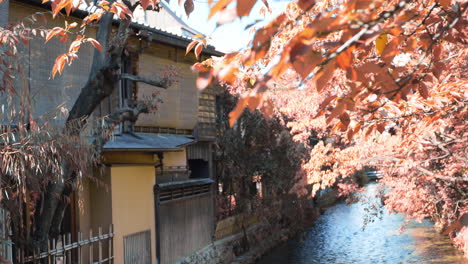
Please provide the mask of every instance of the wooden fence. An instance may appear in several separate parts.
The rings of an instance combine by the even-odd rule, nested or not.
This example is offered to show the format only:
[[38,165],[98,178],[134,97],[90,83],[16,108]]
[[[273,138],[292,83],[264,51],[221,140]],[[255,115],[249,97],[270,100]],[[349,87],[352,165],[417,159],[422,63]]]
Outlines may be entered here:
[[160,263],[165,264],[173,263],[178,259],[185,256],[191,255],[192,252],[209,244],[213,234],[213,222],[214,218],[212,202],[212,196],[210,192],[187,197],[182,197],[177,199],[161,201],[160,204],[159,222],[160,234]]
[[25,263],[70,264],[77,264],[90,263],[94,264],[107,263],[113,263],[114,256],[113,253],[113,239],[114,235],[112,225],[111,225],[107,233],[103,234],[101,226],[98,230],[98,234],[94,235],[92,230],[90,230],[88,238],[84,240],[82,232],[78,232],[76,241],[72,242],[71,234],[63,235],[58,239],[54,239],[48,242],[47,250],[43,251],[37,249],[33,252],[20,249],[16,249],[16,263]]
[[8,216],[8,212],[0,207],[0,264],[2,260],[3,262],[12,261],[13,256],[12,251],[12,244],[9,237],[10,233],[8,222],[9,217]]

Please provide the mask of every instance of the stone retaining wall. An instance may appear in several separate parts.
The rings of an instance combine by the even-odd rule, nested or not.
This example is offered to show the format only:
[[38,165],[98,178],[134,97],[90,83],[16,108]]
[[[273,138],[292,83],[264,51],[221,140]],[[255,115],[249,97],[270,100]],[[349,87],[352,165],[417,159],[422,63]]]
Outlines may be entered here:
[[213,264],[229,263],[242,264],[246,264],[253,263],[270,249],[277,245],[282,241],[287,240],[289,234],[287,230],[279,230],[278,232],[274,232],[261,226],[260,224],[256,224],[245,230],[246,237],[243,231],[223,238],[197,251],[190,256],[180,259],[175,263],[180,264],[190,264],[194,263]]

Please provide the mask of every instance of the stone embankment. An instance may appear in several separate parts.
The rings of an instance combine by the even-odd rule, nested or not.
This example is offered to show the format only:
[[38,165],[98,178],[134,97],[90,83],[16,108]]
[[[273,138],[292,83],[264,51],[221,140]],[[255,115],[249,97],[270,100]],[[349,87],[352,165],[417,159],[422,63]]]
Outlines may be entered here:
[[[218,222],[215,233],[214,242],[198,250],[191,255],[178,260],[176,264],[190,264],[194,263],[213,264],[229,263],[238,264],[248,264],[253,263],[270,250],[280,244],[284,242],[297,233],[298,229],[285,229],[273,230],[260,222],[254,217],[239,215],[227,218]],[[335,204],[339,199],[335,191],[331,190],[324,191],[315,201],[309,200],[306,214],[307,218],[307,222],[311,222],[322,213],[327,208]]]

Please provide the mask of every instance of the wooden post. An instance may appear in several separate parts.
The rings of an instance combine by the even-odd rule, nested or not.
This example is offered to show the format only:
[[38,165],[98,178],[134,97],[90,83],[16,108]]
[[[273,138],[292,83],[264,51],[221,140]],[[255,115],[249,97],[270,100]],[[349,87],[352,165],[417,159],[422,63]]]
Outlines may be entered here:
[[[67,258],[70,264],[71,262],[72,264],[72,254],[73,248],[71,248],[68,251],[68,254]],[[70,245],[70,247],[71,247],[72,244],[72,237],[71,233],[68,233],[68,245]]]
[[49,239],[48,238],[47,247],[48,258],[47,256],[48,263],[47,261],[48,264],[52,264],[52,260],[50,252],[51,252],[51,243]]
[[108,242],[108,249],[109,253],[108,257],[109,259],[108,263],[110,264],[113,263],[113,231],[113,227],[112,223],[109,227],[109,237],[110,235]]
[[89,263],[92,264],[93,264],[93,243],[91,243],[91,238],[92,240],[93,234],[92,229],[90,229],[89,238],[90,242],[89,246],[90,244],[89,249]]
[[77,264],[82,264],[81,261],[81,256],[82,258],[81,253],[82,255],[81,248],[82,236],[82,232],[80,232],[82,231],[78,232],[78,239],[77,244],[78,242],[77,251]]
[[101,241],[102,233],[102,227],[99,227],[98,230],[98,249],[99,259],[99,263],[101,263],[102,259],[102,239]]
[[[52,250],[55,250],[56,251],[56,242],[55,237],[52,242]],[[56,254],[57,252],[55,252],[55,254],[53,258],[52,259],[52,264],[55,264],[56,262]]]
[[67,264],[67,259],[66,254],[67,252],[65,251],[66,239],[66,235],[62,235],[62,262],[63,264]]

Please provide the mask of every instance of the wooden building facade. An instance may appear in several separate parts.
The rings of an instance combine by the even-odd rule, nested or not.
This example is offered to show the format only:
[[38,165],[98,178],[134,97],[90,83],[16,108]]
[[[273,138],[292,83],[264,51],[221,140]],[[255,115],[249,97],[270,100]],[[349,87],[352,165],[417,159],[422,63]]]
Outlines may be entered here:
[[[94,117],[99,118],[126,107],[133,107],[137,101],[151,100],[154,93],[162,100],[155,112],[141,114],[130,130],[123,129],[123,125],[115,131],[115,136],[103,146],[103,161],[105,168],[92,171],[95,180],[84,180],[74,195],[68,212],[69,218],[64,231],[75,234],[113,225],[113,249],[103,248],[104,255],[113,252],[113,263],[171,263],[210,243],[214,232],[212,148],[215,137],[215,95],[212,87],[200,92],[195,86],[196,74],[189,68],[197,60],[193,54],[185,55],[185,47],[191,40],[187,35],[197,31],[191,29],[172,13],[163,9],[161,17],[171,18],[180,32],[169,32],[163,28],[158,28],[157,19],[158,13],[148,12],[133,21],[131,28],[134,34],[129,41],[129,46],[138,48],[150,44],[142,53],[138,54],[129,48],[129,55],[124,58],[123,73],[151,78],[169,70],[177,71],[176,83],[167,89],[126,80],[120,82],[110,97],[106,98],[94,112]],[[59,76],[50,81],[50,74],[56,55],[66,51],[70,43],[62,43],[54,39],[45,45],[43,39],[33,39],[20,50],[22,62],[27,69],[26,81],[16,85],[27,85],[33,95],[34,111],[38,116],[64,102],[64,108],[70,109],[88,77],[93,51],[92,46],[83,46],[78,54],[79,58]],[[15,1],[9,0],[2,4],[2,12],[7,14],[12,24],[25,15],[47,10],[40,0]],[[223,55],[209,46],[203,53],[201,59]],[[64,18],[50,19],[47,26],[64,24]],[[79,22],[84,10],[67,19]],[[91,252],[84,250],[80,253],[83,259],[89,259]],[[93,36],[94,29],[90,29],[89,36]]]

